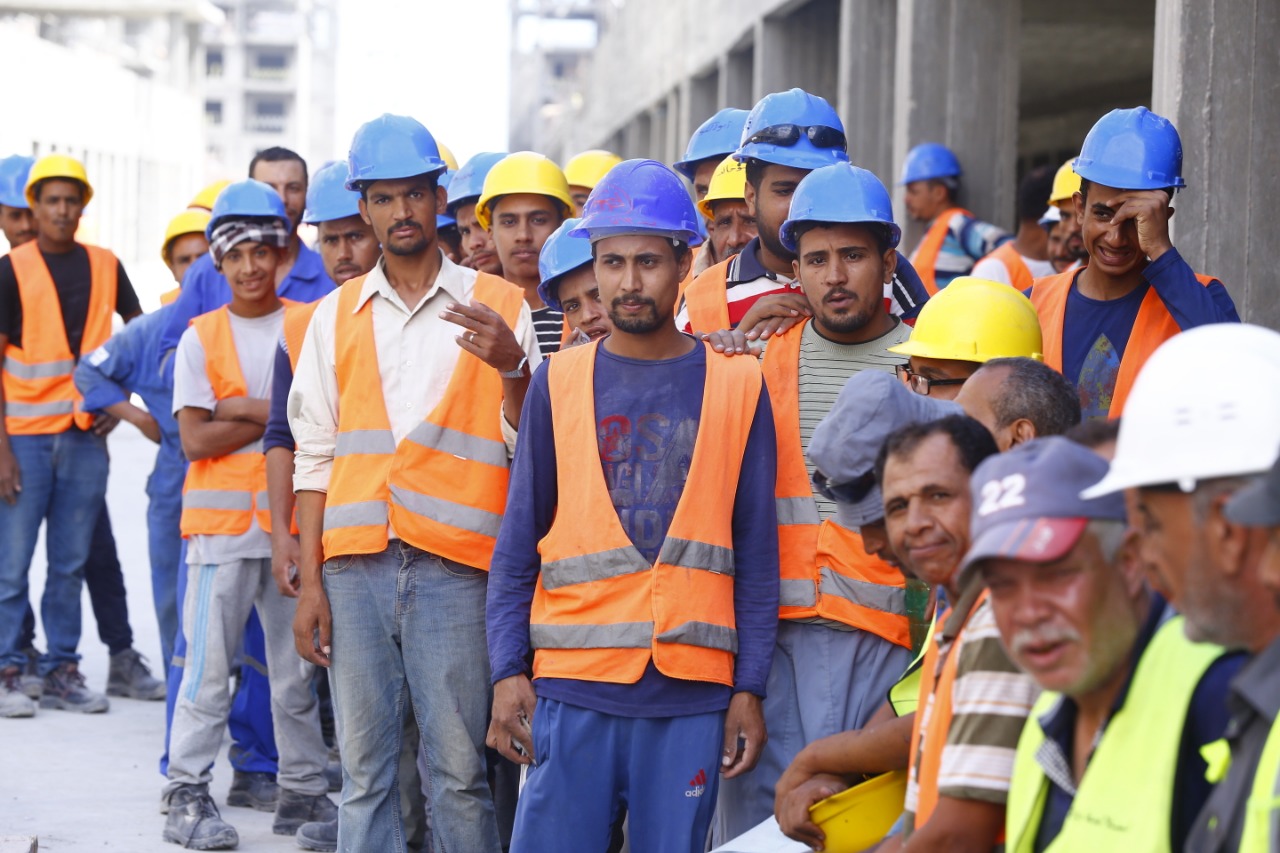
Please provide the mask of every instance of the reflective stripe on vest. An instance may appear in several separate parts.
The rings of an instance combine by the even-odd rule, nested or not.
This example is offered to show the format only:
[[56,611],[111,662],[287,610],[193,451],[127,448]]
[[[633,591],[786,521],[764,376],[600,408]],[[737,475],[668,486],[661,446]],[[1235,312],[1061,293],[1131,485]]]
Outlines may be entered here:
[[691,329],[696,332],[711,332],[730,328],[730,324],[727,294],[727,273],[732,257],[710,267],[697,276],[684,290],[685,305]]
[[624,532],[605,480],[596,435],[594,375],[598,343],[562,351],[552,358],[547,372],[555,440],[559,500],[551,528],[539,545],[542,567],[532,606],[530,631],[535,678],[552,677],[623,683],[637,682],[651,658],[658,670],[670,677],[732,685],[737,639],[733,605],[734,568],[732,514],[743,455],[762,386],[758,365],[751,359],[725,359],[707,348],[706,377],[697,436],[687,478],[656,562],[649,564]]
[[[339,430],[324,519],[324,549],[326,557],[380,552],[387,547],[389,523],[397,535],[410,544],[464,565],[487,569],[505,504],[508,474],[506,450],[500,427],[502,388],[497,372],[469,353],[461,352],[444,396],[427,418],[397,445],[386,412],[373,333],[371,300],[357,308],[365,276],[343,283],[339,292],[335,332],[335,361],[339,392]],[[478,272],[472,298],[497,311],[512,329],[517,324],[523,302],[523,290],[497,277]]]
[[911,254],[909,259],[930,297],[935,296],[939,289],[936,279],[936,263],[950,229],[952,219],[957,213],[971,218],[975,215],[963,208],[953,207],[945,210],[934,219],[920,243]]
[[1014,247],[1013,240],[1002,244],[977,263],[989,259],[997,260],[1004,265],[1011,285],[1020,292],[1024,292],[1033,286],[1034,280],[1029,268],[1020,254]]
[[[1170,833],[1180,749],[1188,710],[1203,674],[1224,651],[1219,646],[1189,642],[1183,634],[1183,618],[1177,617],[1162,625],[1144,650],[1120,711],[1109,719],[1092,753],[1059,834],[1049,844],[1045,853],[1121,850],[1136,853],[1166,853],[1171,850]],[[1035,756],[1046,739],[1039,722],[1063,697],[1047,691],[1040,696],[1022,732],[1017,749],[1006,814],[1007,850],[1011,853],[1034,853],[1050,783]]]
[[778,463],[775,496],[779,525],[780,570],[780,618],[793,619],[823,618],[870,632],[905,648],[911,648],[910,623],[906,615],[905,580],[900,571],[877,557],[867,554],[859,534],[840,526],[833,518],[821,523],[801,445],[799,403],[799,367],[801,340],[807,321],[770,340],[762,365],[774,415]]
[[1267,737],[1245,806],[1245,819],[1239,851],[1280,851],[1280,816],[1276,815],[1280,807],[1280,717],[1276,718]]
[[[283,330],[283,338],[292,373],[296,373],[298,359],[309,323],[319,302],[315,302],[292,304],[286,307]],[[265,532],[272,533],[271,513],[269,509],[270,503],[268,494],[264,490],[257,498],[257,515],[259,524]],[[295,503],[290,522],[290,532],[296,536],[298,532],[296,507]]]
[[[7,433],[17,435],[54,434],[76,427],[85,431],[93,425],[92,415],[79,409],[82,400],[72,377],[77,363],[67,339],[63,315],[56,286],[34,239],[10,252],[23,318],[22,347],[10,344],[5,348],[2,378],[6,406],[5,419]],[[90,272],[88,305],[80,351],[88,354],[104,344],[111,336],[112,316],[116,309],[118,261],[109,250],[86,244]]]
[[[265,508],[266,474],[261,439],[224,456],[197,460],[190,463],[184,484],[180,525],[183,537],[195,535],[239,535],[249,530],[253,522],[256,504]],[[216,400],[249,396],[236,348],[228,308],[224,307],[197,317],[192,323],[205,353],[205,370]]]
[[[1153,287],[1149,288],[1141,304],[1122,357],[1108,412],[1110,419],[1120,417],[1138,372],[1158,347],[1181,330]],[[1039,317],[1043,338],[1045,364],[1061,372],[1063,368],[1063,341],[1068,297],[1076,278],[1084,268],[1035,279],[1029,295]],[[1205,287],[1218,279],[1197,273],[1196,277]]]

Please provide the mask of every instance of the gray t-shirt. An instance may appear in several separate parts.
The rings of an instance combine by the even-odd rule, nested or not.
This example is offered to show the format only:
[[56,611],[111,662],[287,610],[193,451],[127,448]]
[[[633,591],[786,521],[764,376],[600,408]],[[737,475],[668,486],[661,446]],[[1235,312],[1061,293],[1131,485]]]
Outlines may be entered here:
[[[284,308],[263,317],[245,318],[229,312],[231,328],[237,355],[249,397],[269,400],[275,351],[283,331]],[[173,405],[175,414],[185,407],[201,408],[212,412],[218,402],[206,372],[206,354],[202,343],[194,328],[188,328],[182,336],[175,356]],[[248,531],[238,535],[194,535],[188,541],[187,564],[225,564],[244,559],[271,558],[270,537],[259,525],[255,516]],[[254,444],[261,449],[261,439]]]

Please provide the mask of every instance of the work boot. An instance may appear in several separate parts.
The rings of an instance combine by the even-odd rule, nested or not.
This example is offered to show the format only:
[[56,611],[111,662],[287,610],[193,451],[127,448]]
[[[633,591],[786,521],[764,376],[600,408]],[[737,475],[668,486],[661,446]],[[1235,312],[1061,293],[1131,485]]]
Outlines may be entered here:
[[21,718],[35,716],[36,704],[22,689],[22,670],[17,667],[8,667],[0,672],[0,717],[7,718]]
[[244,807],[266,812],[275,812],[279,797],[279,791],[274,774],[264,772],[236,771],[233,775],[233,780],[227,798],[227,805],[231,807]]
[[168,815],[163,832],[164,840],[193,850],[233,850],[238,844],[238,835],[235,828],[223,821],[206,785],[182,785],[170,795]]
[[153,676],[142,655],[133,648],[111,655],[106,693],[110,696],[118,696],[146,700],[164,700],[166,696],[166,684]]
[[63,663],[44,677],[40,707],[88,713],[102,713],[109,709],[109,700],[102,694],[94,692],[87,688],[84,678],[75,663]]
[[38,666],[40,655],[39,651],[32,646],[22,651],[27,659],[20,676],[22,689],[25,694],[32,699],[38,701],[41,697],[43,690],[43,679],[39,674]]
[[337,821],[338,807],[325,795],[307,795],[286,789],[281,789],[272,829],[275,835],[295,835],[305,823]]
[[297,845],[304,850],[319,851],[326,853],[334,853],[337,849],[338,821],[335,819],[330,821],[305,823],[297,831],[295,838]]

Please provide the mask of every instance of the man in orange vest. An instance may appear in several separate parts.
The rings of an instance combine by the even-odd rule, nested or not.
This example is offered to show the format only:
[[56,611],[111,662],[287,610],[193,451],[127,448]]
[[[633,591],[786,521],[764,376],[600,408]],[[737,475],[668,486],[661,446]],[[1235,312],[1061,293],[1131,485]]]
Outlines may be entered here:
[[366,276],[353,278],[319,304],[305,335],[289,399],[290,427],[298,445],[294,473],[300,545],[295,643],[303,658],[328,668],[340,717],[361,723],[338,727],[346,780],[337,845],[348,850],[391,850],[405,831],[395,801],[401,725],[407,708],[412,708],[429,761],[433,835],[447,849],[497,853],[500,843],[482,755],[490,696],[483,618],[487,572],[506,499],[509,459],[501,424],[517,422],[531,363],[540,359],[523,291],[508,282],[455,265],[443,256],[436,240],[435,217],[447,200],[436,179],[446,166],[428,129],[409,117],[386,115],[362,125],[351,142],[348,188],[361,192],[360,211],[383,247],[383,257]]
[[[961,562],[969,548],[970,513],[983,510],[971,504],[969,480],[978,463],[997,452],[987,428],[967,416],[949,416],[937,421],[911,426],[888,439],[875,465],[883,496],[887,537],[904,570],[937,588],[951,609],[938,611],[935,636],[927,646],[921,673],[921,690],[913,727],[903,831],[881,846],[879,851],[991,850],[996,847],[1004,826],[1004,810],[1018,737],[1039,690],[1032,679],[1018,670],[1003,648],[980,576],[960,573]],[[981,499],[999,503],[1016,501],[1016,484],[1009,483]]]
[[[329,785],[323,773],[327,751],[320,733],[317,702],[309,676],[293,657],[292,628],[295,601],[279,593],[270,572],[271,543],[260,522],[270,511],[265,498],[266,476],[261,440],[269,407],[271,355],[282,328],[285,310],[275,291],[276,267],[284,261],[292,229],[286,217],[219,216],[217,204],[207,231],[213,261],[232,289],[232,303],[198,318],[180,340],[175,363],[174,407],[184,452],[190,462],[183,491],[182,534],[187,540],[188,581],[182,620],[189,644],[172,726],[164,801],[169,806],[163,838],[191,849],[231,849],[239,842],[235,829],[221,819],[207,787],[231,706],[228,683],[232,660],[251,610],[256,607],[263,626],[273,706],[272,720],[279,761],[279,795],[272,831],[292,835],[304,822],[329,819],[337,810],[325,794]],[[218,202],[241,196],[276,199],[275,189],[251,179],[226,187]]]
[[980,220],[957,203],[962,171],[959,161],[950,149],[938,143],[925,142],[908,151],[899,183],[905,186],[904,204],[911,219],[928,223],[928,230],[910,256],[910,260],[930,297],[942,289],[954,278],[969,274],[975,263],[1012,238],[1008,233],[994,225]]
[[672,321],[678,287],[691,261],[688,244],[697,237],[696,212],[678,175],[655,160],[630,160],[617,165],[595,188],[572,239],[591,239],[602,302],[608,307],[615,331],[598,342],[562,351],[535,374],[522,418],[509,502],[494,558],[486,621],[495,692],[489,744],[513,760],[531,765],[518,807],[512,853],[607,850],[616,814],[626,804],[632,850],[702,852],[720,776],[733,777],[754,766],[766,737],[761,705],[774,644],[778,595],[773,431],[766,392],[755,360],[722,358],[676,329]]
[[1042,222],[1047,207],[1045,199],[1052,189],[1053,176],[1049,166],[1041,166],[1033,169],[1025,175],[1018,188],[1017,207],[1017,230],[1013,240],[1004,243],[974,265],[970,275],[1011,285],[1021,292],[1029,289],[1034,279],[1053,274],[1055,270],[1048,252],[1049,234]]
[[1084,417],[1119,417],[1139,369],[1160,344],[1182,330],[1210,323],[1240,321],[1233,301],[1220,280],[1195,273],[1170,242],[1169,227],[1174,192],[1186,185],[1181,175],[1182,149],[1177,130],[1169,120],[1140,107],[1109,112],[1092,127],[1072,165],[1082,182],[1074,200],[1089,261],[1084,268],[1036,280],[1029,294],[1037,310],[1043,331],[1046,363],[1062,372],[1079,390]]
[[21,639],[28,602],[28,573],[40,526],[47,521],[48,576],[42,602],[43,627],[49,646],[38,662],[40,707],[102,713],[109,707],[105,696],[88,690],[77,667],[82,583],[94,533],[103,514],[108,464],[104,433],[111,423],[86,412],[72,378],[80,353],[96,350],[110,337],[112,312],[128,321],[141,313],[136,295],[120,263],[110,251],[76,242],[75,236],[84,207],[93,196],[83,165],[61,154],[38,159],[29,172],[23,193],[36,221],[37,236],[0,259],[0,337],[3,425],[0,429],[0,539],[5,543],[0,568],[0,715],[32,716],[36,704],[22,693],[21,672],[29,663]]

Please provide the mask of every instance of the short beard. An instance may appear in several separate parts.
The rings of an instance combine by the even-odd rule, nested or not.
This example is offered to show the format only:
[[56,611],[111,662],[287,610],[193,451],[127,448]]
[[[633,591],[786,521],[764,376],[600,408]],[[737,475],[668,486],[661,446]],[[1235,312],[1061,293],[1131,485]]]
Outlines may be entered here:
[[869,325],[876,315],[876,306],[872,305],[859,306],[851,311],[840,314],[830,314],[825,312],[820,304],[815,314],[822,327],[833,333],[840,334],[848,334],[860,331]]
[[430,241],[424,236],[420,240],[408,245],[400,245],[389,243],[385,245],[386,250],[391,254],[398,256],[410,256],[422,253],[428,249],[430,245]]
[[650,334],[659,329],[663,322],[672,323],[671,317],[660,317],[655,300],[643,297],[632,301],[647,305],[650,309],[650,314],[646,316],[623,316],[617,309],[623,302],[622,297],[614,299],[608,314],[616,330],[629,334],[638,335]]

